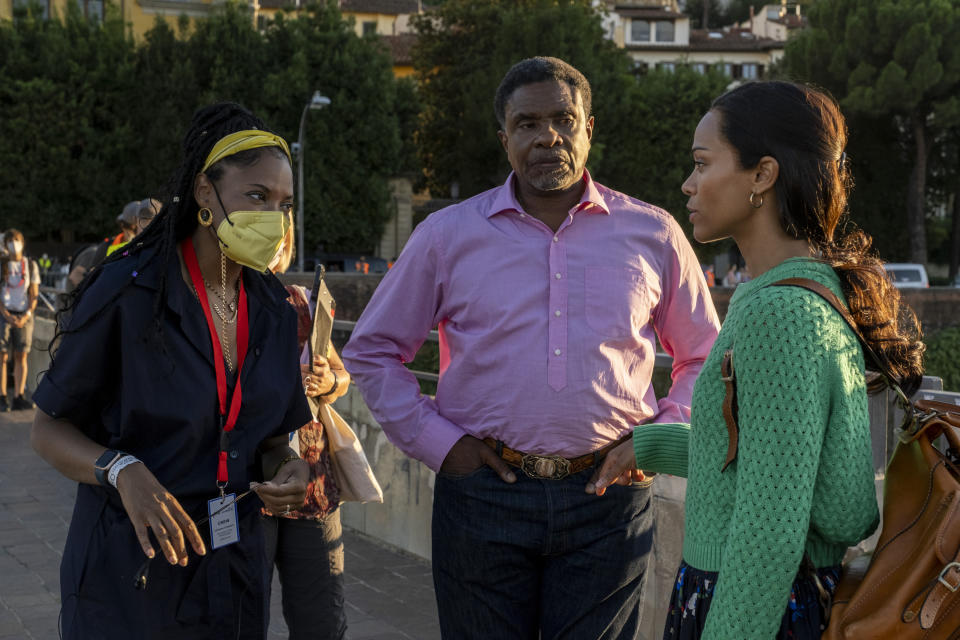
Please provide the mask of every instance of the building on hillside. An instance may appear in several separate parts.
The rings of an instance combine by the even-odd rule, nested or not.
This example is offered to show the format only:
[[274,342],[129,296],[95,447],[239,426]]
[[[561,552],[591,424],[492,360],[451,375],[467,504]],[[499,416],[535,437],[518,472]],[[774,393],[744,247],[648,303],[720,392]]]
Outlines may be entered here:
[[394,36],[412,32],[409,23],[411,16],[422,13],[424,4],[419,0],[339,0],[339,7],[344,16],[354,18],[357,35],[374,34],[384,36]]
[[758,37],[782,41],[786,41],[797,31],[806,26],[806,18],[801,15],[801,8],[799,4],[783,0],[778,4],[771,4],[765,5],[757,12],[751,5],[751,16],[748,20],[739,24],[739,28],[748,30]]
[[[785,47],[786,35],[781,39],[760,35],[751,28],[740,26],[706,30],[690,28],[690,18],[679,9],[677,0],[606,0],[609,12],[605,25],[608,37],[629,53],[638,72],[642,73],[654,68],[673,70],[678,66],[688,66],[702,73],[710,67],[717,67],[733,79],[753,79],[761,77],[768,68],[782,57]],[[773,32],[774,22],[754,20],[752,26]],[[768,5],[777,8],[779,17],[781,5]]]

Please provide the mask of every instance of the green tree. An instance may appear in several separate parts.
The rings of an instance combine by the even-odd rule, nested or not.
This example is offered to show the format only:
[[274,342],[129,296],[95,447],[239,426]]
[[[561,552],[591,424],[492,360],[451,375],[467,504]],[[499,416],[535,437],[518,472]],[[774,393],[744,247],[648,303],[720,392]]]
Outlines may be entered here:
[[110,4],[102,25],[82,18],[76,3],[69,3],[65,17],[45,20],[30,10],[18,10],[15,20],[0,24],[0,163],[19,169],[0,174],[0,195],[20,206],[7,212],[5,224],[19,225],[30,237],[92,240],[116,229],[114,218],[126,201],[158,193],[179,162],[181,139],[195,109],[215,101],[232,100],[248,106],[290,141],[296,140],[302,109],[316,89],[332,99],[331,107],[308,115],[306,164],[306,246],[311,254],[320,243],[329,251],[368,252],[375,246],[392,209],[387,179],[401,170],[411,170],[409,146],[403,157],[400,117],[408,131],[417,103],[410,86],[398,90],[387,54],[377,39],[357,37],[332,1],[314,5],[294,19],[282,15],[258,31],[246,6],[230,1],[188,31],[185,19],[175,31],[160,19],[138,47],[129,36],[116,8]]
[[910,261],[924,263],[928,256],[925,222],[925,207],[927,195],[928,162],[933,139],[955,120],[960,109],[960,53],[955,44],[960,38],[960,5],[953,0],[820,0],[812,5],[808,13],[811,26],[788,44],[785,59],[786,67],[794,76],[820,83],[832,90],[847,111],[875,118],[893,118],[911,157],[906,202],[906,229]]
[[4,226],[17,226],[32,238],[52,239],[62,234],[69,241],[73,234],[100,234],[116,226],[106,224],[128,198],[115,206],[121,189],[124,161],[130,154],[135,139],[125,117],[134,94],[134,47],[115,8],[109,5],[102,25],[84,19],[76,3],[68,3],[63,19],[44,19],[35,9],[18,9],[13,21],[0,24],[0,163],[6,170],[0,173],[0,198],[17,205],[4,211]]
[[[597,125],[617,134],[618,142],[606,147],[597,173],[612,187],[652,202],[670,211],[678,220],[689,236],[692,232],[685,206],[688,199],[679,189],[692,169],[691,145],[696,125],[709,108],[713,99],[724,91],[730,79],[713,69],[706,76],[682,67],[673,72],[655,70],[624,85],[618,98],[625,107],[617,111],[618,120],[608,123],[601,121]],[[697,246],[698,254],[710,255],[722,246]]]

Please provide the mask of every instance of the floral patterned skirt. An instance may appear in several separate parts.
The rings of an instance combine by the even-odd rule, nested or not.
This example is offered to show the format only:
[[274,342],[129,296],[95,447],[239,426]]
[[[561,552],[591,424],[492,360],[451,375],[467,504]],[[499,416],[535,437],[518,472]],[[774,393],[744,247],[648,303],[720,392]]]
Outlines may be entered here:
[[[698,570],[683,562],[678,570],[662,640],[696,640],[700,638],[705,625],[718,575],[718,573]],[[786,610],[781,621],[779,632],[776,636],[777,640],[819,640],[827,624],[820,602],[819,591],[813,579],[806,575],[798,575],[792,586]],[[817,573],[824,588],[833,594],[840,579],[841,567],[837,566],[818,569]]]

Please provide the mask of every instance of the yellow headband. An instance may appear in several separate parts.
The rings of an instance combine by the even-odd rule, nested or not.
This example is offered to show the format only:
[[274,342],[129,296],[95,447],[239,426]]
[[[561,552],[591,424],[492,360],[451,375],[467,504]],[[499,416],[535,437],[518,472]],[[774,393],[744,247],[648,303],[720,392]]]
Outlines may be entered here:
[[292,162],[291,155],[287,143],[281,137],[271,133],[258,130],[242,130],[226,136],[217,142],[210,152],[202,168],[201,173],[209,169],[212,165],[226,157],[250,149],[272,146],[280,147]]

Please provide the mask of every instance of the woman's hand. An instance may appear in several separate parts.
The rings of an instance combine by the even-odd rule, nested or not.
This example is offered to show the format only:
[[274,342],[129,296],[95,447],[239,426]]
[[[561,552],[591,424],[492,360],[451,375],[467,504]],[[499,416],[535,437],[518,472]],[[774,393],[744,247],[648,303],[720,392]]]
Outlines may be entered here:
[[636,464],[632,439],[628,439],[610,451],[604,459],[599,470],[595,471],[591,479],[586,486],[586,493],[594,493],[598,496],[604,495],[606,488],[613,484],[626,485],[646,479],[644,472],[636,468]]
[[188,565],[187,540],[198,555],[206,555],[205,545],[195,524],[173,495],[164,488],[141,461],[121,469],[117,479],[117,488],[144,553],[150,558],[154,557],[155,551],[148,534],[148,527],[152,532],[169,564]]
[[282,514],[302,507],[306,498],[306,490],[309,477],[309,467],[304,460],[297,458],[284,462],[279,468],[275,476],[270,480],[255,486],[252,482],[251,486],[260,497],[266,507],[275,514]]
[[322,394],[329,395],[337,381],[326,358],[320,355],[315,355],[313,359],[313,366],[312,368],[307,365],[301,365],[301,371],[305,393],[309,397],[316,397]]

